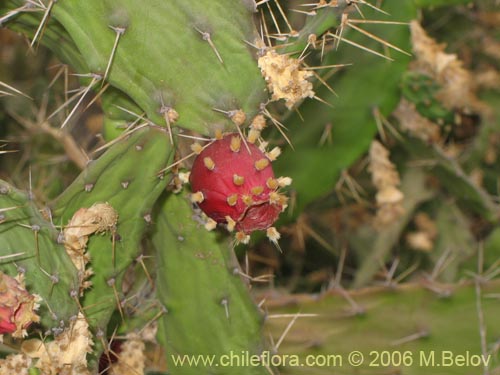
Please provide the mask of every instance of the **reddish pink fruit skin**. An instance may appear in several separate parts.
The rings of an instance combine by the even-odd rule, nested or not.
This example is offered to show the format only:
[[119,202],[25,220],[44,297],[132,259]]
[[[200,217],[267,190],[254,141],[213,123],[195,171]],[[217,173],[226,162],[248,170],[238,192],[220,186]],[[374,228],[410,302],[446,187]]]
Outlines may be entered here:
[[[204,213],[218,223],[226,223],[226,216],[230,216],[236,223],[235,229],[247,233],[268,228],[275,222],[282,210],[282,205],[269,203],[269,194],[273,191],[266,184],[267,180],[275,178],[271,163],[260,171],[255,166],[255,162],[267,157],[256,145],[248,143],[248,150],[242,140],[239,152],[231,150],[231,138],[239,136],[236,132],[225,136],[220,140],[216,140],[201,152],[194,161],[190,177],[190,181],[193,192],[203,192],[204,200],[198,205]],[[210,157],[216,165],[213,170],[208,169],[203,162],[206,157]],[[233,182],[233,175],[243,176],[245,182],[239,187]],[[227,198],[234,194],[238,194],[238,200],[234,206],[228,205]],[[243,195],[252,196],[253,204],[248,207],[242,200]],[[259,186],[264,189],[260,195],[253,195],[251,189]]]
[[29,294],[19,281],[12,277],[0,272],[0,334],[12,334],[16,337],[21,337],[25,329],[34,322],[38,322],[39,318],[34,312],[35,302],[35,297]]
[[0,306],[0,334],[11,333],[16,331],[16,325],[11,321],[11,317],[13,317],[13,314],[10,308]]

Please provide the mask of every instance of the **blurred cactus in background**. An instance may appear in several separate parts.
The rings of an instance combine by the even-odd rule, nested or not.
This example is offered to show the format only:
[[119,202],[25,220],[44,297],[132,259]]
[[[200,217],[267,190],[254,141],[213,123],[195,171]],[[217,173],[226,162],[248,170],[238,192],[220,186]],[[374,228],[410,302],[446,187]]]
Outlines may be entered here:
[[[439,350],[474,353],[490,359],[474,365],[452,367],[455,374],[495,374],[499,367],[498,279],[500,238],[498,105],[500,82],[497,28],[500,17],[494,1],[436,0],[289,0],[150,1],[116,0],[4,0],[0,5],[0,146],[0,351],[0,374],[321,374],[370,370],[371,352],[405,352],[407,358]],[[346,360],[352,350],[368,356],[361,366],[268,360],[270,356],[327,356],[335,353]],[[425,374],[437,369],[391,358],[376,365],[375,373]],[[480,43],[467,43],[481,34]]]

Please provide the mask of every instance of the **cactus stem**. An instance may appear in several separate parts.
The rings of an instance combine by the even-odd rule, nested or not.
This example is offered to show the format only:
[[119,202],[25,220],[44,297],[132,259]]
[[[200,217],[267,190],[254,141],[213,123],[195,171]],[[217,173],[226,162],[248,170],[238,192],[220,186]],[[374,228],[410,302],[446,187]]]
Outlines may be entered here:
[[224,62],[219,52],[216,47],[211,38],[211,34],[209,32],[203,31],[195,27],[196,31],[198,31],[201,35],[203,40],[207,41],[207,42],[216,55],[218,59],[221,64],[224,64]]
[[45,10],[44,14],[36,32],[31,43],[31,48],[33,48],[37,41],[41,36],[47,22],[53,6],[54,4],[57,0],[50,0],[48,5]]
[[122,35],[125,33],[126,29],[125,27],[119,27],[108,25],[116,34],[115,39],[112,50],[110,56],[108,60],[107,66],[103,77],[102,82],[104,85],[104,82],[107,78],[114,58],[119,41]]

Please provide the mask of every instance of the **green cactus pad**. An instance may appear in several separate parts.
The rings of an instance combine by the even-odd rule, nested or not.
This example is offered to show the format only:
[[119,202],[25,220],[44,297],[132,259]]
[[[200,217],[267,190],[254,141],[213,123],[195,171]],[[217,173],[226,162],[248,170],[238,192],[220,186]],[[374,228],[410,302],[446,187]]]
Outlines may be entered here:
[[[78,306],[71,294],[72,291],[78,290],[78,281],[76,269],[62,245],[62,239],[54,226],[43,218],[41,214],[28,195],[16,189],[0,179],[0,254],[4,259],[0,261],[0,270],[12,276],[20,272],[25,273],[26,285],[29,292],[40,295],[43,299],[41,305],[43,310],[48,309],[50,314],[42,313],[42,324],[46,327],[60,327],[60,321],[66,321],[78,313]],[[10,257],[8,255],[20,254],[22,255]]]
[[158,338],[166,351],[168,365],[173,374],[235,374],[269,374],[264,367],[227,367],[215,365],[211,366],[175,366],[174,357],[180,358],[184,355],[214,355],[218,361],[221,355],[246,351],[251,355],[259,355],[264,348],[261,337],[261,319],[239,275],[239,267],[227,242],[218,242],[216,233],[207,231],[192,218],[194,214],[188,199],[179,195],[170,195],[163,204],[158,214],[153,240],[157,253],[158,266],[157,275],[158,298],[167,310],[160,320]]
[[121,282],[124,271],[140,253],[139,243],[146,227],[151,221],[151,208],[169,180],[159,172],[169,165],[173,157],[173,149],[168,136],[163,130],[156,128],[145,128],[136,131],[113,145],[98,159],[90,164],[67,190],[55,201],[53,213],[59,222],[67,223],[76,211],[82,207],[89,207],[98,202],[108,202],[117,212],[119,217],[115,234],[95,235],[89,241],[88,250],[92,258],[91,265],[95,275],[92,279],[93,288],[85,293],[83,304],[87,316],[91,325],[104,330],[113,312],[117,307],[117,298],[122,298]]
[[[49,30],[56,23],[62,25],[80,51],[89,70],[77,72],[105,75],[112,86],[125,93],[157,124],[165,125],[164,117],[160,112],[162,105],[174,108],[180,115],[178,125],[206,134],[218,129],[235,129],[230,119],[213,109],[229,110],[242,109],[249,117],[257,113],[260,103],[266,101],[265,83],[257,66],[253,44],[258,36],[253,23],[254,11],[252,2],[228,0],[216,1],[168,1],[152,0],[145,2],[129,0],[94,0],[84,1],[71,0],[54,3],[50,16],[56,21],[47,26]],[[11,8],[23,5],[23,1],[13,0],[8,2]],[[118,27],[123,30],[113,55]],[[76,68],[83,69],[79,60]],[[72,66],[74,58],[67,61]],[[41,19],[43,12],[37,12]]]
[[[359,374],[446,375],[450,374],[459,375],[489,373],[480,365],[472,366],[465,363],[450,365],[450,352],[455,359],[462,355],[485,355],[489,360],[489,369],[494,373],[500,362],[498,351],[494,349],[500,332],[500,321],[498,317],[498,294],[500,290],[499,279],[482,283],[479,288],[471,281],[455,284],[438,284],[428,280],[417,283],[368,288],[352,291],[333,289],[320,297],[307,295],[283,296],[259,296],[266,299],[265,306],[270,310],[270,316],[281,314],[291,314],[291,316],[267,320],[266,327],[275,339],[279,338],[295,313],[304,314],[297,319],[283,341],[279,351],[282,359],[285,355],[298,356],[300,363],[305,363],[307,356],[319,366],[290,366],[291,360],[281,369],[281,374],[306,375],[319,375],[337,373],[349,375]],[[364,359],[355,366],[349,362],[349,355],[355,351],[360,352]],[[484,340],[485,348],[481,347],[480,326],[485,334]],[[320,366],[328,360],[331,364]]]

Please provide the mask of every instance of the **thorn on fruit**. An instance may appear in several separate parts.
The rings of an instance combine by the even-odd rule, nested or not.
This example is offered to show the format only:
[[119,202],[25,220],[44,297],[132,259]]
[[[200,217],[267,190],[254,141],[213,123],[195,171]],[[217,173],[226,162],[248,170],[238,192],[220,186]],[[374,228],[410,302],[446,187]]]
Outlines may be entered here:
[[237,194],[233,194],[227,197],[227,201],[228,205],[232,206],[236,205],[238,199],[238,195]]
[[238,127],[244,124],[246,120],[246,116],[244,112],[240,109],[240,110],[231,111],[228,113],[230,117],[234,124],[238,126]]
[[276,192],[271,192],[269,196],[269,201],[272,205],[273,204],[284,206],[287,204],[288,199],[289,198],[284,195],[280,194]]
[[202,147],[199,143],[195,142],[190,147],[193,152],[198,155],[199,154],[203,151],[203,145]]
[[262,158],[255,162],[255,168],[259,171],[260,171],[266,168],[269,164],[269,160],[266,158]]
[[260,136],[260,130],[258,130],[251,128],[248,134],[247,138],[248,142],[253,144],[257,141]]
[[235,225],[236,227],[236,223],[230,216],[226,216],[225,218],[227,223],[227,230],[230,232],[234,231]]
[[210,170],[214,170],[215,166],[215,163],[212,158],[209,157],[205,157],[203,160],[205,167]]
[[276,242],[280,239],[281,235],[280,234],[275,227],[271,227],[266,230],[266,234],[270,241],[275,242]]
[[238,186],[239,186],[243,185],[245,181],[244,177],[240,176],[236,174],[234,174],[233,177],[233,183]]
[[241,231],[240,231],[236,233],[235,238],[237,243],[240,244],[248,244],[250,240],[250,236],[245,233]]
[[262,114],[258,114],[260,115],[255,116],[250,126],[251,126],[251,128],[256,130],[261,131],[266,127],[266,122],[265,118]]
[[274,147],[270,152],[266,154],[269,160],[273,161],[277,159],[279,157],[281,153],[281,149],[278,147]]
[[266,182],[266,186],[270,189],[272,190],[276,190],[279,186],[279,181],[273,178],[269,178]]
[[250,206],[254,203],[253,200],[252,196],[250,195],[243,195],[242,198],[242,200],[246,206]]
[[233,152],[239,152],[241,147],[241,139],[239,136],[235,136],[231,138],[231,142],[230,147]]
[[223,134],[221,130],[220,129],[216,129],[215,134],[215,139],[219,140],[223,139]]
[[217,222],[214,220],[210,218],[208,218],[208,219],[204,226],[206,230],[211,231],[215,229],[217,225]]
[[278,179],[278,183],[280,187],[283,187],[290,186],[292,182],[292,178],[288,177],[279,177]]
[[257,196],[263,193],[264,189],[264,187],[262,186],[256,186],[251,189],[251,193],[256,196]]
[[204,196],[202,192],[200,191],[197,192],[192,194],[191,195],[191,201],[194,203],[202,203],[204,200]]

